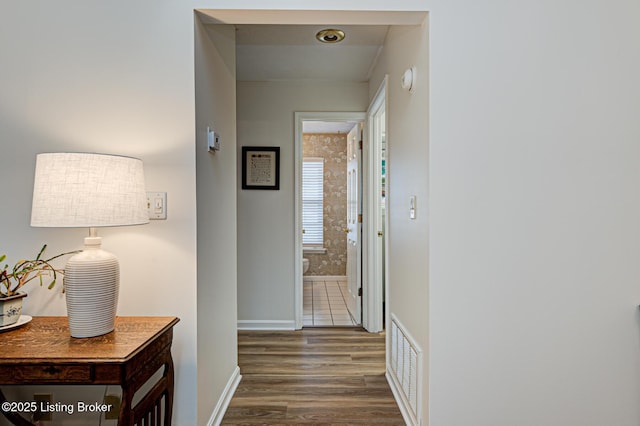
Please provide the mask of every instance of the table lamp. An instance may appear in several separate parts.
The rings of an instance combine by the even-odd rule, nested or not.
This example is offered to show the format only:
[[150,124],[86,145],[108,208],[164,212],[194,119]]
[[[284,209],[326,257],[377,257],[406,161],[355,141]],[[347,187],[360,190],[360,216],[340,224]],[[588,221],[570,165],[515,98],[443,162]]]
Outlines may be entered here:
[[89,236],[84,239],[84,250],[70,258],[65,267],[64,284],[70,333],[72,337],[81,338],[99,336],[110,332],[114,329],[119,289],[119,266],[117,258],[112,254],[101,249],[101,238],[97,234],[96,227],[136,225],[149,223],[142,161],[136,158],[92,153],[44,153],[37,154],[32,206],[31,227],[86,227],[90,229]]

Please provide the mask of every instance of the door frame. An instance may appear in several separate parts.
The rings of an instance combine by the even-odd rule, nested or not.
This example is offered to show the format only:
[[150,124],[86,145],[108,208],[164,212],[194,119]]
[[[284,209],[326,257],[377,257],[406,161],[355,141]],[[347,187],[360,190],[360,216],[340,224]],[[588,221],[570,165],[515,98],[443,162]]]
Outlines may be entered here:
[[[348,295],[344,295],[348,311],[354,317],[358,319],[358,326],[362,325],[363,292],[362,287],[363,280],[362,275],[362,253],[363,249],[362,238],[362,215],[363,211],[362,196],[363,187],[362,180],[362,146],[364,138],[364,128],[365,122],[360,122],[347,133],[347,157],[346,161],[347,171],[347,218],[345,230],[347,247],[347,259],[346,270]],[[350,174],[355,170],[356,180],[352,179]],[[355,244],[351,244],[352,239],[355,235]],[[355,212],[353,208],[355,203]]]
[[[384,319],[389,320],[388,303],[384,303],[384,309],[388,312],[383,312],[383,301],[388,300],[389,288],[389,270],[388,266],[389,244],[389,163],[388,98],[387,94],[388,75],[385,75],[367,111],[367,117],[365,123],[365,138],[367,142],[363,144],[363,262],[363,287],[366,282],[370,290],[366,294],[363,305],[363,325],[369,332],[381,332],[384,328]],[[384,230],[385,234],[383,254],[376,243],[381,224],[377,223],[377,214],[380,209],[380,203],[378,195],[378,183],[382,177],[378,174],[377,164],[381,160],[379,154],[381,148],[373,136],[375,122],[371,119],[376,115],[382,106],[385,111],[386,150],[386,203],[387,207],[384,219]],[[376,267],[379,266],[379,258],[384,262],[384,275],[380,274]]]
[[[294,295],[295,325],[296,329],[303,329],[303,283],[302,262],[303,254],[302,231],[302,163],[303,159],[302,154],[302,134],[304,121],[359,121],[365,123],[363,127],[366,127],[366,112],[295,112],[295,142],[294,146],[295,180],[294,188],[295,200],[294,225]],[[365,290],[364,280],[362,284],[363,290],[363,295],[370,293]],[[363,327],[364,325],[364,313],[363,315]],[[365,301],[362,305],[366,305]]]

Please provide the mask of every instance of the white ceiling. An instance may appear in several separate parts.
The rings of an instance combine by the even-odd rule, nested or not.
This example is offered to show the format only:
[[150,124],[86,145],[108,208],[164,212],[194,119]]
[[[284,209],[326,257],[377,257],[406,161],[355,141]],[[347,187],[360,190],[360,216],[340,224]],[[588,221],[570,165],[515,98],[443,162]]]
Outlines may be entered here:
[[[369,80],[371,71],[381,49],[389,27],[384,25],[236,25],[236,76],[239,81],[317,80],[330,81],[350,81],[363,82]],[[339,28],[347,34],[342,42],[333,44],[322,43],[316,40],[315,35],[318,31],[327,28]]]

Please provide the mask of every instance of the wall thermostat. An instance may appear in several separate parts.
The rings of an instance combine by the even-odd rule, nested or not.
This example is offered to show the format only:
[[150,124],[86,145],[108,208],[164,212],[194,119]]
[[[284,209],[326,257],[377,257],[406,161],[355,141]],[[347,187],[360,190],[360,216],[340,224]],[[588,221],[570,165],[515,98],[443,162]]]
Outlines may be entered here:
[[212,129],[208,127],[207,128],[208,152],[214,153],[220,150],[220,139],[219,134],[218,134]]

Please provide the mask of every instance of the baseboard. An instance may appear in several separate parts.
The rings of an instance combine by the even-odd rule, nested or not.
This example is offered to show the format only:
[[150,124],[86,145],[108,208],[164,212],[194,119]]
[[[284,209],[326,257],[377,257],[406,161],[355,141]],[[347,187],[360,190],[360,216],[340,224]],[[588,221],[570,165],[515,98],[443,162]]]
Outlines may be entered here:
[[398,385],[395,380],[392,374],[391,375],[387,369],[385,376],[390,387],[395,400],[400,410],[406,425],[411,426],[417,426],[420,424],[413,417],[410,413],[411,411],[406,400],[402,396],[402,394],[399,390]]
[[219,399],[217,404],[206,426],[217,426],[221,423],[225,413],[242,377],[240,374],[240,368],[236,367],[225,387],[223,393]]
[[307,275],[303,275],[303,281],[347,281],[347,277],[345,276],[325,276]]
[[296,330],[296,325],[295,321],[283,320],[238,320],[238,330]]

